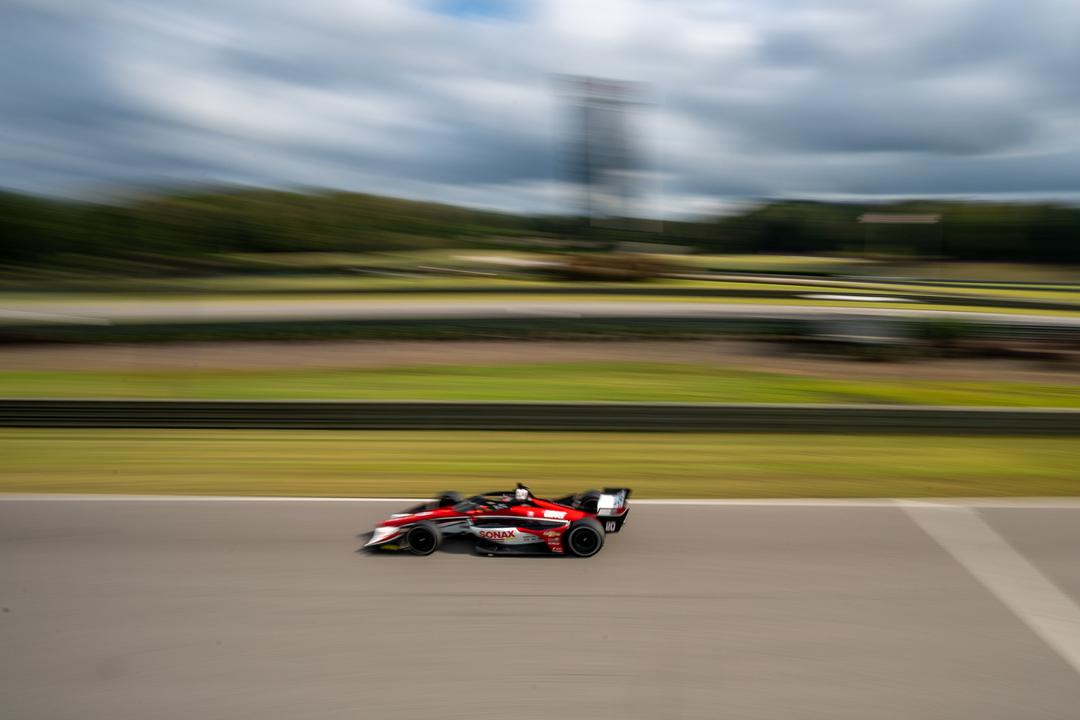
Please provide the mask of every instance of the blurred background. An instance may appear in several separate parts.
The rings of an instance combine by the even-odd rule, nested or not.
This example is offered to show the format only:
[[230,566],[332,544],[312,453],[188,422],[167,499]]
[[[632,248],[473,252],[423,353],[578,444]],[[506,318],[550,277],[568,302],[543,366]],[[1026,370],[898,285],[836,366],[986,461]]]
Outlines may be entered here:
[[[739,407],[701,428],[694,449],[628,460],[637,441],[608,421],[594,421],[588,450],[557,463],[537,458],[571,440],[572,417],[515,426],[554,435],[483,433],[462,446],[446,432],[507,428],[496,409],[479,404],[437,421],[421,409],[389,428],[404,435],[350,437],[337,463],[311,463],[332,422],[309,418],[284,429],[303,441],[277,447],[273,432],[256,436],[274,452],[236,455],[237,432],[256,432],[257,420],[200,415],[204,433],[185,434],[180,452],[205,466],[179,468],[129,414],[134,403],[93,411],[99,434],[72,433],[74,406],[49,412],[50,429],[26,429],[30,405],[11,406],[3,441],[13,458],[3,488],[286,494],[423,494],[449,485],[480,490],[503,478],[527,477],[559,494],[589,475],[597,483],[640,477],[641,492],[671,496],[882,494],[878,485],[853,483],[843,466],[901,446],[905,461],[886,470],[899,494],[984,493],[939,465],[942,442],[960,467],[1002,444],[966,438],[919,440],[891,432],[898,406],[1080,407],[1080,225],[1075,44],[1066,29],[1077,8],[1053,1],[1022,10],[995,3],[763,3],[752,8],[725,2],[451,0],[284,3],[10,2],[3,9],[0,139],[0,395],[9,399],[190,401],[227,400],[712,403],[882,406],[879,431],[846,448],[851,427],[823,408],[818,426],[839,449],[823,463],[794,420],[739,428]],[[990,465],[1019,484],[985,492],[1071,494],[1074,453],[1038,454],[1037,469],[1015,449]],[[648,431],[687,430],[657,414]],[[1022,431],[1013,415],[1000,414],[997,427]]]

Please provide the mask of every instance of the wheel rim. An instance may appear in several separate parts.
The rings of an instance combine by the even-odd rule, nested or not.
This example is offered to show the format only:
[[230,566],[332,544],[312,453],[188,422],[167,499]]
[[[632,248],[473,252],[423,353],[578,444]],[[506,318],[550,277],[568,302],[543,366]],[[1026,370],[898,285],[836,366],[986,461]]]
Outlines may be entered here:
[[417,528],[412,531],[409,535],[409,542],[411,547],[420,552],[427,553],[433,551],[435,543],[434,535],[429,530]]
[[598,551],[600,543],[599,536],[590,528],[585,527],[583,528],[576,528],[571,534],[569,541],[570,545],[574,552],[580,555],[591,555]]

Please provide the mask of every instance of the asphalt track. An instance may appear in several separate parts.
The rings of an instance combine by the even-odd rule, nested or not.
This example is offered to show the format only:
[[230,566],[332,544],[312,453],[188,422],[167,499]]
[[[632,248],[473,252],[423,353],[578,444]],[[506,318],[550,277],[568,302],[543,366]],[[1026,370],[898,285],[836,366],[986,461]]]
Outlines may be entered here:
[[1080,505],[964,506],[878,503],[637,505],[627,526],[594,558],[485,558],[456,547],[427,558],[357,554],[357,536],[396,504],[305,501],[90,499],[4,499],[0,505],[0,713],[6,720],[30,718],[621,718],[797,718],[829,720],[888,718],[1069,719],[1080,716]]
[[1034,325],[1060,327],[1080,327],[1080,317],[1031,314],[934,310],[710,302],[698,302],[486,299],[437,299],[383,300],[307,297],[301,300],[222,298],[172,300],[81,300],[77,302],[37,301],[0,307],[0,324],[103,325],[153,323],[206,323],[287,321],[464,319],[477,318],[513,319],[530,318],[730,318],[811,320],[831,317],[963,318],[1002,325]]

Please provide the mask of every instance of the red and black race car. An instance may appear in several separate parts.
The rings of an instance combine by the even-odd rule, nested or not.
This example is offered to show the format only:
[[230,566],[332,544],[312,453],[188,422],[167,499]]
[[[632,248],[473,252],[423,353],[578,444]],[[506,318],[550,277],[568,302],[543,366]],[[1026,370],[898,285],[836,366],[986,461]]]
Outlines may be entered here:
[[466,498],[451,492],[392,516],[377,526],[364,548],[386,550],[406,550],[417,555],[428,555],[437,550],[446,536],[475,537],[477,550],[487,555],[548,553],[590,557],[602,549],[607,534],[619,532],[627,519],[630,488],[607,488],[602,491],[593,490],[552,500],[534,497],[529,489],[519,483],[516,490],[492,492]]

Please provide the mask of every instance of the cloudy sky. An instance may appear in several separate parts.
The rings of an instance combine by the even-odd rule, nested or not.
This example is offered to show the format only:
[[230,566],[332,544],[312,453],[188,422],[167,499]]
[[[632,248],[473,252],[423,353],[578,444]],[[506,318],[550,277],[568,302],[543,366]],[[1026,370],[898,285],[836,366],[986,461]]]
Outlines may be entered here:
[[1033,198],[1080,198],[1080,3],[1075,0],[253,0],[0,0],[0,186],[40,193],[84,195],[131,186],[197,182],[333,187],[518,210],[566,210],[565,143],[569,113],[556,78],[561,74],[590,75],[642,82],[643,103],[627,122],[635,133],[648,203],[666,214],[683,214],[749,198],[944,195]]

